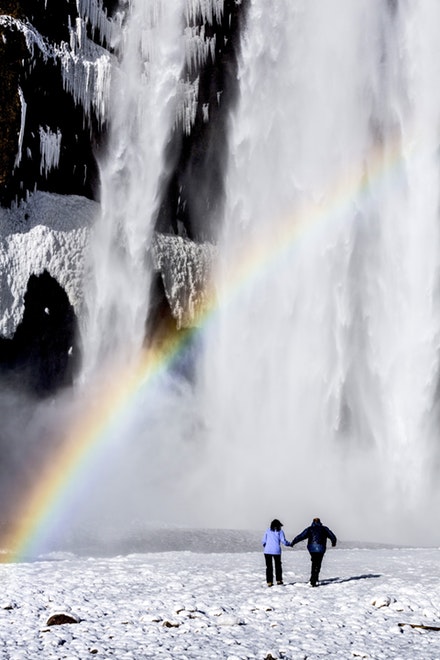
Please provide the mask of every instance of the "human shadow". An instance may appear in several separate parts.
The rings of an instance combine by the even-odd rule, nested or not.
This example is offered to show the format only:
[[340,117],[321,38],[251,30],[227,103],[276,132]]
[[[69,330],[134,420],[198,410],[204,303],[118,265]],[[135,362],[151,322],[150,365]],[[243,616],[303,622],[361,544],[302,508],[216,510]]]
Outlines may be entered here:
[[371,574],[364,574],[357,576],[352,576],[344,578],[339,577],[331,578],[324,579],[319,581],[319,586],[326,586],[332,584],[336,584],[343,583],[351,581],[366,579],[376,579],[382,577],[382,574],[375,574],[369,573]]

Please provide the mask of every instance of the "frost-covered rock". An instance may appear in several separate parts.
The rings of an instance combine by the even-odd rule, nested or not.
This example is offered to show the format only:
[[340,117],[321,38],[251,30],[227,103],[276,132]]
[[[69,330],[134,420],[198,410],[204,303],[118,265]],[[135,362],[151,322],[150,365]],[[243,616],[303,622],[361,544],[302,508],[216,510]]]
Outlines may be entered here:
[[[38,192],[14,209],[0,209],[0,336],[12,337],[24,314],[24,298],[30,276],[47,271],[65,291],[77,317],[81,317],[83,311],[86,255],[93,223],[100,210],[99,204],[81,196],[67,196]],[[161,273],[167,298],[173,315],[179,327],[186,327],[195,324],[210,303],[209,288],[209,275],[216,248],[210,244],[198,244],[175,236],[156,233],[153,237],[151,248],[153,267]]]
[[0,334],[11,338],[24,314],[24,299],[29,278],[32,274],[39,275],[45,270],[63,287],[76,314],[79,315],[82,298],[84,255],[88,240],[90,224],[99,208],[95,202],[76,196],[64,196],[38,192],[31,196],[29,200],[12,209],[0,209]]
[[210,283],[210,275],[212,264],[216,251],[215,246],[210,243],[197,244],[191,241],[175,236],[160,234],[156,234],[152,247],[153,265],[161,273],[168,302],[179,327],[187,327],[198,323],[212,303],[212,299]]

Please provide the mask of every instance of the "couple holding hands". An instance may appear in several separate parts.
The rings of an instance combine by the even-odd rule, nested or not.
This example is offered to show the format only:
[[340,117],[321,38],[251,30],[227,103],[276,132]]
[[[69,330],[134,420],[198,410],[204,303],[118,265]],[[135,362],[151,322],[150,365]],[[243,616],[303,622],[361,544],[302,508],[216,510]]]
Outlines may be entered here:
[[285,537],[282,524],[278,519],[274,519],[265,533],[262,540],[266,565],[266,580],[269,587],[273,586],[273,565],[275,565],[275,577],[277,584],[282,585],[281,543],[288,547],[293,547],[295,544],[307,539],[307,548],[310,554],[311,560],[311,572],[310,583],[313,588],[317,586],[320,571],[322,562],[326,549],[327,538],[330,539],[333,548],[336,544],[337,540],[335,534],[327,527],[322,524],[319,518],[314,518],[312,524],[295,537],[292,542],[288,542]]

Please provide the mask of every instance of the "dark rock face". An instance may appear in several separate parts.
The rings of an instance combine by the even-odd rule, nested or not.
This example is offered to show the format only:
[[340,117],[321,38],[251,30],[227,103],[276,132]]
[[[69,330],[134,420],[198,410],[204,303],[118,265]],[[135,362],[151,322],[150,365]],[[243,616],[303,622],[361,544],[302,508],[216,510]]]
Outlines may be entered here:
[[[192,80],[199,75],[199,95],[195,121],[190,134],[185,134],[179,125],[170,138],[167,155],[170,176],[164,185],[161,205],[155,228],[160,232],[180,234],[183,226],[186,237],[199,241],[214,241],[217,234],[216,220],[221,211],[224,194],[224,173],[228,142],[227,131],[229,115],[237,94],[237,65],[240,32],[244,23],[248,0],[238,3],[234,0],[225,0],[223,17],[219,23],[214,19],[212,25],[205,25],[205,34],[207,38],[215,37],[215,58],[209,55],[206,63],[201,71],[192,72],[188,69],[183,72],[182,78]],[[205,120],[203,113],[204,106],[209,108],[209,121]]]
[[[101,122],[92,114],[85,119],[83,109],[63,86],[60,64],[56,59],[46,57],[39,47],[29,48],[22,32],[12,20],[9,25],[0,27],[0,127],[2,138],[0,149],[0,201],[3,207],[18,202],[35,189],[62,194],[75,194],[94,199],[98,194],[98,171],[96,163],[96,152],[105,134],[105,122]],[[27,288],[24,317],[12,340],[0,339],[0,370],[11,384],[42,396],[72,382],[76,363],[77,321],[63,289],[46,272],[39,276],[31,276]],[[17,20],[27,21],[48,47],[69,41],[69,25],[74,25],[78,17],[77,0],[48,0],[42,3],[31,0],[1,0],[0,13]],[[42,171],[40,156],[40,127],[62,137],[58,165]],[[117,1],[107,0],[102,3],[109,15],[117,7]],[[25,106],[24,130],[20,139],[23,107],[23,99]],[[100,38],[87,24],[90,39]]]
[[[199,92],[195,121],[188,135],[179,125],[170,136],[166,155],[168,178],[163,181],[161,200],[155,227],[158,232],[182,235],[198,242],[203,241],[215,242],[219,228],[216,222],[221,214],[224,197],[224,178],[228,147],[228,120],[238,92],[238,80],[237,75],[240,35],[245,23],[248,1],[225,0],[223,17],[220,22],[214,19],[212,25],[205,25],[206,38],[215,37],[215,58],[209,55],[204,67],[199,71],[184,70],[182,78],[192,81],[199,75]],[[169,307],[163,289],[155,279],[152,285],[151,297],[153,304],[148,317],[147,327],[150,331],[157,326],[157,319],[169,313]],[[209,118],[207,122],[203,110],[204,106],[209,108]]]
[[3,366],[3,371],[9,374],[9,379],[12,385],[28,391],[43,396],[71,382],[75,369],[78,351],[77,342],[77,323],[75,315],[64,290],[48,273],[45,272],[39,276],[32,275],[29,279],[25,300],[25,313],[12,340],[0,339],[0,362]]
[[[6,28],[0,28],[0,34],[3,39],[0,52],[0,77],[8,83],[1,93],[0,122],[8,141],[2,143],[0,159],[0,201],[3,206],[8,206],[13,202],[18,202],[35,189],[63,194],[79,194],[93,199],[97,194],[98,180],[95,156],[105,128],[92,116],[85,122],[83,110],[75,101],[70,93],[64,89],[59,61],[47,57],[35,45],[32,50],[27,47],[23,33],[12,24]],[[40,35],[48,47],[70,41],[68,25],[74,25],[78,16],[76,0],[49,0],[45,3],[28,0],[7,3],[4,9],[0,6],[0,12],[21,20],[29,21],[33,30]],[[46,171],[40,171],[40,127],[61,136],[61,148],[58,166]],[[19,88],[25,103],[26,120],[20,146],[19,137],[22,111],[19,93]]]
[[[105,52],[109,52],[108,38],[81,15],[81,3],[76,0],[0,0],[0,14],[11,18],[0,25],[0,128],[2,138],[0,149],[0,204],[5,207],[25,199],[34,190],[99,199],[99,174],[96,158],[106,139],[107,118],[85,110],[65,86],[59,57],[47,56],[47,52],[62,51],[72,37],[70,27],[82,18],[85,36]],[[237,65],[240,31],[243,27],[248,0],[225,0],[223,17],[204,24],[205,38],[215,38],[214,58],[210,53],[203,67],[185,68],[181,78],[190,82],[198,81],[198,102],[194,124],[188,132],[178,124],[170,134],[166,157],[166,169],[156,221],[156,231],[187,237],[195,241],[214,241],[217,233],[216,220],[221,212],[224,195],[224,173],[227,150],[228,117],[237,94]],[[71,381],[77,363],[75,342],[76,320],[62,288],[47,274],[29,279],[24,318],[12,340],[0,339],[0,370],[17,376],[29,389],[41,394],[46,394]],[[162,288],[156,280],[153,284],[153,306],[146,325],[150,329],[158,317],[169,316],[169,306]],[[53,141],[59,136],[59,158],[45,166],[41,155],[42,143],[41,130]],[[101,5],[109,18],[119,8],[118,0],[102,0]],[[38,37],[38,44],[30,45],[22,28],[25,23]],[[193,17],[193,27],[202,26],[202,14]],[[74,352],[72,358],[67,355],[71,346]]]
[[[21,111],[18,90],[18,84],[20,76],[21,61],[26,55],[25,45],[21,35],[11,35],[6,39],[4,31],[0,31],[0,52],[0,133],[1,137],[0,154],[0,202],[7,198],[7,186],[10,182],[17,150],[17,137],[19,132]],[[17,3],[11,1],[0,3],[0,11],[17,18]]]

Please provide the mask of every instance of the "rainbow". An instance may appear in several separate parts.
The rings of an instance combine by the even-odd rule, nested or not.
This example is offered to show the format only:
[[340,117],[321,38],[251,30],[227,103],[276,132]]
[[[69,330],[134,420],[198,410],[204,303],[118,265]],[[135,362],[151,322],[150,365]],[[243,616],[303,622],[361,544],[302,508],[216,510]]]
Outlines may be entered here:
[[124,414],[136,394],[143,388],[150,387],[156,376],[168,368],[181,353],[194,332],[204,328],[209,320],[258,275],[275,264],[307,235],[332,219],[339,218],[349,207],[353,200],[370,193],[373,186],[387,185],[386,176],[395,174],[404,159],[399,138],[386,152],[379,146],[367,159],[367,175],[360,176],[361,167],[352,167],[324,197],[324,203],[310,205],[284,217],[282,222],[277,223],[278,231],[270,228],[272,233],[249,249],[232,265],[217,301],[213,293],[208,293],[203,307],[198,314],[198,330],[177,331],[168,327],[159,333],[158,338],[142,351],[135,366],[108,380],[118,384],[103,388],[99,400],[93,399],[88,410],[84,411],[39,474],[36,483],[25,494],[17,509],[16,522],[3,536],[0,542],[3,553],[0,557],[3,562],[20,561],[29,556],[33,556],[53,531],[67,516],[67,501],[85,469],[106,450],[111,430]]
[[91,463],[97,462],[107,448],[108,435],[123,415],[125,408],[139,390],[149,384],[174,361],[190,340],[194,330],[185,330],[178,332],[174,329],[162,328],[155,341],[142,350],[135,364],[126,368],[124,373],[119,372],[117,378],[113,377],[107,380],[111,385],[101,389],[100,395],[90,397],[89,407],[78,418],[39,474],[37,481],[26,495],[18,509],[17,521],[13,527],[7,531],[1,540],[2,553],[0,557],[1,562],[16,562],[35,555],[53,530],[67,517],[66,507],[72,490],[79,478]]

